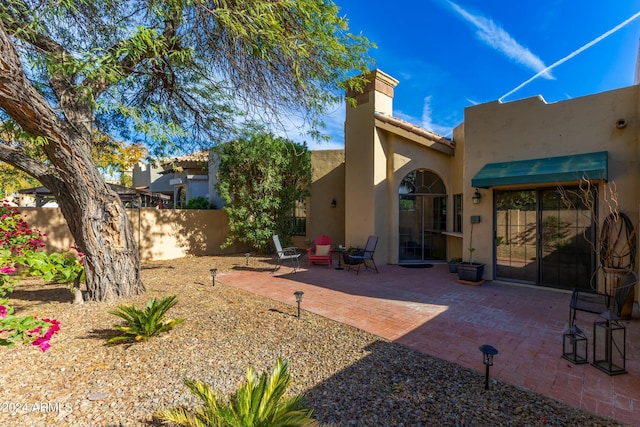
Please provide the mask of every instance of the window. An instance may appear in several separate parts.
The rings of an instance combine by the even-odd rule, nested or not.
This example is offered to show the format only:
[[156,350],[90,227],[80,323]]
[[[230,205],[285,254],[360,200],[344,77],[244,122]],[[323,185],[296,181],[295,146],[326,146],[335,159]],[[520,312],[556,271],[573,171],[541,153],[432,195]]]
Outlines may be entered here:
[[306,236],[306,203],[303,201],[298,201],[291,214],[289,219],[290,221],[290,229],[292,235],[302,236]]
[[453,194],[453,232],[462,232],[462,219],[463,213],[462,198],[462,194]]

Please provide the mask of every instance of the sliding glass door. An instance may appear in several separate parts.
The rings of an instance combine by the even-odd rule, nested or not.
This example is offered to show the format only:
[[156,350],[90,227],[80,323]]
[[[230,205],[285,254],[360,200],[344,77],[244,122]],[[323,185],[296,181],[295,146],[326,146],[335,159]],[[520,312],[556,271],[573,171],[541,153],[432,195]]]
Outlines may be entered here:
[[495,195],[496,211],[496,241],[496,277],[554,287],[570,289],[588,287],[594,264],[594,257],[589,241],[595,241],[591,225],[592,219],[590,211],[583,206],[579,198],[571,196],[576,189],[568,188],[563,191],[551,187],[551,189],[496,191]]

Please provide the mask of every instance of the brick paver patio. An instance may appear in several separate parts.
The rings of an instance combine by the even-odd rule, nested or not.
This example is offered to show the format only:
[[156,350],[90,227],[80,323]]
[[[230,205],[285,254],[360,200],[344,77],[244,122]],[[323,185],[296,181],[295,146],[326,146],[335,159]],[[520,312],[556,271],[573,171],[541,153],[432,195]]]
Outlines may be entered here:
[[[302,309],[342,322],[446,360],[484,372],[479,345],[490,344],[498,349],[490,375],[578,407],[640,427],[640,315],[637,306],[632,320],[623,322],[627,329],[627,374],[610,376],[589,365],[574,365],[562,358],[562,333],[568,325],[570,292],[490,281],[478,286],[462,285],[456,282],[457,276],[448,272],[447,264],[437,264],[432,268],[405,268],[393,265],[380,266],[380,274],[361,270],[359,274],[318,265],[291,274],[291,268],[284,266],[274,275],[267,270],[242,269],[219,275],[218,280],[222,283],[296,306],[293,291],[304,291]],[[579,312],[577,323],[589,336],[589,359],[592,358],[592,323],[596,316]]]

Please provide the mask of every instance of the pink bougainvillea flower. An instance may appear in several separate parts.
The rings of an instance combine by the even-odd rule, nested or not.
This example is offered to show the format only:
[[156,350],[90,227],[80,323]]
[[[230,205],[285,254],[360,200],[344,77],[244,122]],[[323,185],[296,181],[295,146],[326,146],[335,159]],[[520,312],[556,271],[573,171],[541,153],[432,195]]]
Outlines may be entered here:
[[7,316],[8,312],[7,307],[3,305],[0,305],[0,318],[5,318]]
[[46,352],[47,349],[50,348],[50,344],[49,344],[48,340],[43,337],[42,337],[33,341],[32,345],[37,346],[43,351],[41,352]]
[[1,267],[0,269],[0,273],[7,274],[8,274],[12,273],[16,271],[16,268],[11,266],[7,266],[5,267]]

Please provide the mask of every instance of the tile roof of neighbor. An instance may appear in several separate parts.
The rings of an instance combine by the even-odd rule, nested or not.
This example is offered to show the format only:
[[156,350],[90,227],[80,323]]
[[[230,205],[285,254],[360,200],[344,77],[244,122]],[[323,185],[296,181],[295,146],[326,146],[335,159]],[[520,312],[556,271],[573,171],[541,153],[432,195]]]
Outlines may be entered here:
[[184,155],[172,158],[164,159],[163,164],[167,164],[174,163],[174,164],[184,162],[207,162],[209,157],[209,150],[202,150],[197,152]]
[[452,149],[455,147],[455,143],[450,139],[436,133],[420,127],[398,118],[380,113],[376,112],[374,115],[376,120],[390,125],[396,127],[416,136],[424,138],[432,142]]

